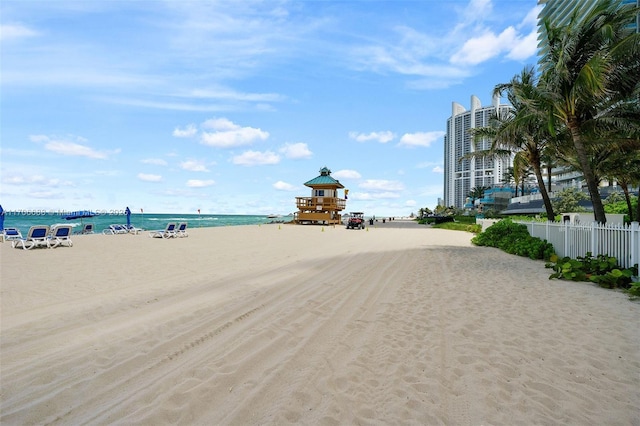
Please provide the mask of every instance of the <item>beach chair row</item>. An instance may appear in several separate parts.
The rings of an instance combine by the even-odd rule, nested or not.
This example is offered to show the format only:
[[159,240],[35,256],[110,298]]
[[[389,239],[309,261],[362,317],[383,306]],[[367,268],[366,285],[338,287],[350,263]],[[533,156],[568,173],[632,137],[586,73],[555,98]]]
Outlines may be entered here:
[[165,238],[163,239],[171,238],[175,238],[188,237],[187,228],[187,222],[182,222],[178,224],[171,222],[162,230],[149,231],[149,237],[156,238]]
[[126,234],[137,234],[143,230],[130,225],[112,224],[107,228],[103,230],[103,234],[107,235]]
[[9,234],[5,230],[5,235],[10,235],[7,240],[12,242],[12,248],[20,248],[27,250],[38,247],[55,248],[64,245],[70,247],[74,245],[71,239],[72,229],[72,225],[56,225],[52,227],[45,225],[35,225],[30,228],[26,237],[22,237],[22,235],[17,229],[12,228]]

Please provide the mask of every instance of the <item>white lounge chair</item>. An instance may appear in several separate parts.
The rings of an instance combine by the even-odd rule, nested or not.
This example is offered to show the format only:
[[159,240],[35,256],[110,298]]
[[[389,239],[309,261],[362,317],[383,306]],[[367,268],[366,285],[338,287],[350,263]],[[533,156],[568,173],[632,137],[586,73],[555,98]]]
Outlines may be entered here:
[[51,229],[51,233],[49,237],[49,248],[55,248],[62,245],[66,245],[69,247],[73,246],[73,243],[71,239],[72,231],[72,225],[56,225]]
[[90,223],[86,224],[84,224],[84,225],[80,231],[77,233],[82,234],[93,234],[94,232],[94,224]]
[[21,232],[16,228],[5,228],[5,229],[1,231],[5,241],[10,241],[14,240],[21,239],[23,238]]
[[139,228],[134,227],[136,226],[130,225],[124,225],[124,227],[128,232],[136,235],[143,231],[143,229]]
[[23,248],[24,250],[28,250],[37,247],[43,246],[50,247],[49,240],[49,235],[50,227],[47,225],[37,225],[31,227],[28,232],[26,238],[14,239],[12,242],[12,248]]
[[176,236],[179,237],[188,237],[188,234],[186,230],[188,225],[186,222],[181,222],[183,223],[179,223],[176,230]]
[[170,238],[175,237],[177,236],[176,231],[176,223],[172,222],[169,222],[164,230],[159,230],[151,231],[149,232],[149,236],[155,238]]
[[121,234],[125,234],[129,233],[129,231],[126,227],[125,225],[113,224],[109,226],[109,228],[103,230],[103,234],[108,235]]

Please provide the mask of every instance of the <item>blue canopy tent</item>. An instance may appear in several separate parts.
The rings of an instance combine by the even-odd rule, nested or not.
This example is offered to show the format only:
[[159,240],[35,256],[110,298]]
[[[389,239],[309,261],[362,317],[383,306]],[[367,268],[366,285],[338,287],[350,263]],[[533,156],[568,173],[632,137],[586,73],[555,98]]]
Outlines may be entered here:
[[4,225],[5,213],[1,205],[0,206],[0,232],[4,229]]

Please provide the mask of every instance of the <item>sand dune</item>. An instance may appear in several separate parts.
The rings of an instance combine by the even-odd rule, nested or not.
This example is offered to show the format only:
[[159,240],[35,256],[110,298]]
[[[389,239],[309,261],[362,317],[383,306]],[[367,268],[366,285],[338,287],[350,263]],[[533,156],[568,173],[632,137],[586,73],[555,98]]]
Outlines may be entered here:
[[544,263],[470,245],[471,234],[410,226],[378,226],[365,231],[330,227],[275,225],[191,229],[189,238],[160,240],[141,235],[76,236],[73,247],[22,251],[1,243],[1,424],[28,424],[314,424],[527,425],[584,424],[640,425],[640,304],[629,301],[625,295],[581,283],[550,281]]

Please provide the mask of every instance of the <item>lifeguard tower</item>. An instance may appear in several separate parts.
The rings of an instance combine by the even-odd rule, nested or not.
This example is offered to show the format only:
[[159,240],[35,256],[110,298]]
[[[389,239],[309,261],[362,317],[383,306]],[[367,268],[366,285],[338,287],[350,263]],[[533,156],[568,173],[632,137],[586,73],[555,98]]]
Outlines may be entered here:
[[294,222],[300,224],[324,224],[328,225],[341,223],[341,216],[340,212],[346,208],[346,199],[338,198],[338,189],[343,189],[344,187],[339,181],[330,176],[331,172],[326,166],[320,169],[320,175],[304,184],[304,185],[311,188],[311,197],[296,197],[296,205],[298,210],[294,215]]

